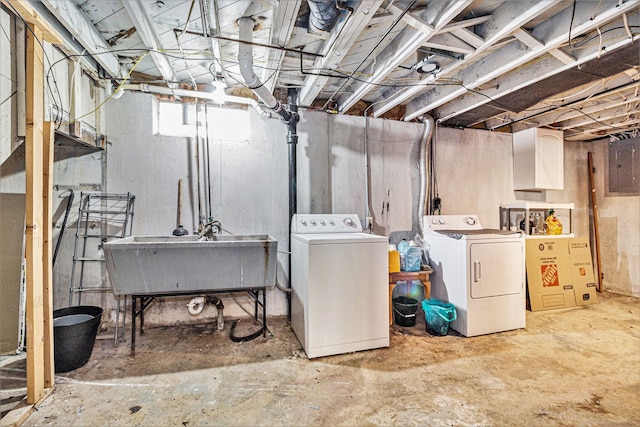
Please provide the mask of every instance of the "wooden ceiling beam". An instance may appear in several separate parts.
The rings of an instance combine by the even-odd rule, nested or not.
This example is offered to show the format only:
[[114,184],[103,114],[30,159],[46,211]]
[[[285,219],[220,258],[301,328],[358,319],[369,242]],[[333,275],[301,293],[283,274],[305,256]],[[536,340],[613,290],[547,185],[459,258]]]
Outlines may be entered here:
[[[482,71],[483,67],[486,74],[481,74],[478,80],[483,83],[491,82],[490,88],[484,89],[479,88],[477,82],[469,80],[469,75],[459,76],[466,86],[449,91],[446,87],[440,93],[446,103],[438,101],[433,93],[429,94],[432,100],[428,105],[443,105],[436,109],[436,114],[442,121],[479,107],[499,98],[570,69],[598,58],[604,52],[610,52],[632,43],[640,37],[636,36],[632,39],[627,37],[624,28],[619,28],[617,20],[601,27],[602,37],[601,41],[583,47],[575,53],[577,59],[571,64],[565,64],[560,62],[554,57],[550,55],[541,56],[542,52],[522,55],[522,51],[517,46],[513,46],[514,50],[519,50],[521,57],[531,56],[527,62],[522,59],[505,57],[502,59],[500,69],[492,71],[498,59],[488,57],[484,63],[480,64],[481,68],[472,67],[474,72]],[[634,25],[640,25],[640,19],[637,15],[633,17]],[[547,44],[545,52],[556,46]],[[510,66],[521,62],[525,62],[519,66]],[[508,67],[513,70],[508,73]],[[530,60],[537,57],[536,61]],[[411,114],[415,114],[413,108]],[[456,96],[452,97],[455,92]]]
[[[543,46],[538,49],[530,49],[520,42],[510,44],[496,51],[452,77],[461,82],[459,86],[438,87],[431,89],[408,104],[405,120],[411,120],[440,107],[437,115],[444,120],[471,110],[485,104],[491,100],[515,90],[516,85],[508,86],[501,84],[500,88],[482,92],[487,92],[485,96],[470,92],[491,81],[500,78],[502,83],[506,83],[503,76],[511,71],[518,69],[519,73],[527,79],[519,84],[520,88],[566,69],[584,62],[579,59],[569,66],[554,60],[551,66],[555,71],[540,74],[540,62],[532,62],[534,58],[539,58],[567,42],[570,30],[572,37],[588,33],[620,17],[625,13],[635,9],[640,5],[640,0],[628,0],[621,4],[606,3],[608,7],[604,8],[594,17],[591,10],[577,8],[574,15],[571,6],[539,25],[532,31],[531,35],[542,42]],[[543,2],[532,3],[516,1],[514,7],[519,3],[530,5],[542,5]],[[584,59],[584,50],[579,55]],[[526,69],[522,67],[531,62]],[[603,37],[611,36],[603,33]]]
[[339,110],[342,114],[346,112],[375,87],[379,83],[415,52],[420,47],[454,19],[460,12],[470,4],[472,0],[454,0],[447,2],[429,2],[417,17],[429,23],[429,28],[421,31],[405,29],[378,54],[375,64],[371,65],[366,72],[370,77],[355,83],[352,88],[352,93],[342,97],[338,100]]
[[353,12],[347,17],[341,19],[331,33],[330,37],[325,43],[321,52],[323,57],[317,59],[313,67],[318,73],[306,77],[304,87],[300,90],[298,100],[299,105],[304,106],[308,106],[312,104],[315,99],[328,82],[329,77],[322,75],[319,71],[339,67],[345,57],[364,29],[369,23],[384,0],[360,0],[358,3],[352,6]]
[[[62,0],[40,0],[39,2],[54,16],[65,29],[95,60],[111,77],[121,77],[124,71],[119,62],[117,55],[112,52],[112,48],[102,35],[96,28],[84,12],[77,7],[75,2]],[[79,54],[77,44],[61,39],[55,44],[64,44],[65,47]]]
[[[494,11],[489,19],[478,25],[484,42],[481,46],[477,46],[474,52],[465,56],[462,60],[453,62],[445,67],[436,75],[429,75],[423,79],[424,84],[432,82],[439,78],[449,77],[474,61],[478,56],[509,36],[516,30],[555,5],[555,1],[548,0],[532,3],[519,0],[512,0],[503,4]],[[415,86],[391,91],[384,95],[385,101],[375,104],[373,116],[378,117],[397,105],[420,94],[429,90],[429,86]],[[427,110],[422,110],[417,116],[422,114]]]

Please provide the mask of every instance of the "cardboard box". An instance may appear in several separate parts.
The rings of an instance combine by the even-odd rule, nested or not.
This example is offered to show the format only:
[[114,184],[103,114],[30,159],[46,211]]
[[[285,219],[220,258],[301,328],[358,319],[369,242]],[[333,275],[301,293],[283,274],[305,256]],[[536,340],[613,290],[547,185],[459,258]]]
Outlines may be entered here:
[[528,292],[531,311],[536,311],[572,307],[576,305],[574,289],[569,272],[570,260],[567,239],[563,238],[555,238],[551,237],[547,239],[526,239],[526,263]]
[[571,280],[573,284],[577,305],[588,305],[597,303],[597,289],[594,277],[594,271],[592,261],[592,256],[588,238],[571,238],[568,243],[570,259]]
[[528,292],[531,311],[537,311],[593,304],[597,303],[596,285],[594,279],[592,259],[588,239],[582,238],[566,238],[550,236],[542,238],[528,238],[526,244],[526,263]]

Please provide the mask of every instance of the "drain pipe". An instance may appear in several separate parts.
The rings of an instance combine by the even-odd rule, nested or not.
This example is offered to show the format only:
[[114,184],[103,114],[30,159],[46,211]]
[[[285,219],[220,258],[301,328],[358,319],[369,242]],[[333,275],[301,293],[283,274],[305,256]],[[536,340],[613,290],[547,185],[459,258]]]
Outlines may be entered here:
[[291,319],[291,234],[292,218],[297,212],[297,144],[298,140],[297,129],[297,123],[299,118],[298,111],[298,106],[296,102],[298,95],[298,90],[294,88],[288,88],[288,107],[295,119],[287,123],[288,132],[287,135],[289,170],[289,237],[288,242],[289,254],[288,273],[289,291],[286,292],[287,298],[287,317],[290,322]]
[[[282,122],[286,124],[288,129],[287,139],[288,147],[289,173],[289,230],[291,229],[291,223],[293,216],[297,211],[297,169],[296,152],[298,139],[297,130],[297,123],[299,119],[297,101],[297,89],[288,89],[288,102],[289,110],[285,109],[282,105],[263,84],[253,70],[252,34],[256,21],[249,17],[243,17],[238,20],[240,42],[238,60],[241,74],[246,84],[263,103],[272,111],[281,116]],[[291,295],[290,290],[287,294],[287,318],[291,321]],[[289,257],[288,277],[289,281],[289,288],[291,288],[291,258]],[[289,231],[289,252],[291,247],[291,235]]]
[[430,161],[426,158],[429,157],[431,140],[434,128],[434,119],[429,115],[423,115],[420,120],[424,123],[424,128],[419,151],[420,161],[419,159],[420,182],[419,199],[417,209],[417,219],[419,227],[420,235],[424,237],[424,230],[423,217],[430,212],[427,199],[428,186],[427,173],[427,166]]
[[264,85],[255,73],[253,67],[253,48],[251,44],[252,40],[252,34],[256,21],[250,17],[243,17],[238,20],[239,28],[239,39],[240,39],[238,60],[241,74],[246,84],[267,107],[267,108],[281,116],[282,121],[287,124],[297,119],[293,114],[283,108],[282,104],[278,101]]

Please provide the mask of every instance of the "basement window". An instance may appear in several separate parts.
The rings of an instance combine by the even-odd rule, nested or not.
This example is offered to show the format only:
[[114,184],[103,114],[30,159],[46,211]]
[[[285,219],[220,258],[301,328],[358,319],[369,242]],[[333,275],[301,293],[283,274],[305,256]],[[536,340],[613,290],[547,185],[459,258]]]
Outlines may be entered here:
[[249,114],[246,109],[239,110],[235,109],[223,108],[216,106],[208,106],[205,113],[205,107],[200,104],[197,116],[199,124],[196,132],[196,108],[195,104],[189,104],[161,101],[157,101],[155,114],[154,133],[159,135],[181,137],[206,137],[207,126],[210,138],[226,140],[250,140],[250,125]]

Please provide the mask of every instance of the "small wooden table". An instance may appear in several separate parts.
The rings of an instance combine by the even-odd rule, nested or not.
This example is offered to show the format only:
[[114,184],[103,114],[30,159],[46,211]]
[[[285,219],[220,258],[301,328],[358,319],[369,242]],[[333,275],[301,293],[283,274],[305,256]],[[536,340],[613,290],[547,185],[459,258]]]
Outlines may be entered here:
[[420,281],[424,288],[424,295],[425,299],[430,298],[430,294],[431,288],[429,279],[429,275],[433,272],[432,268],[428,270],[424,270],[413,272],[407,272],[405,271],[389,273],[389,324],[392,325],[393,321],[393,306],[392,297],[394,289],[398,281],[404,281],[411,282],[415,280]]

